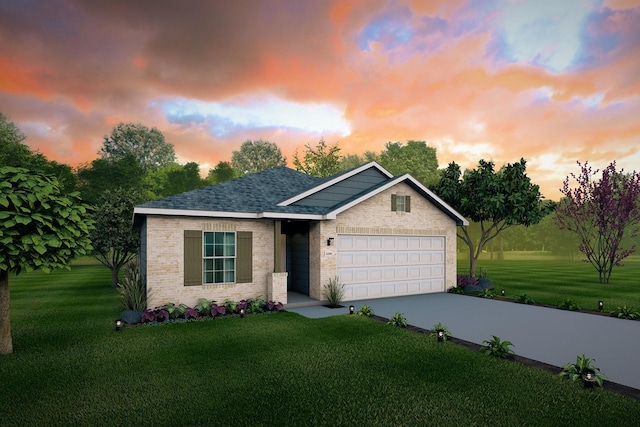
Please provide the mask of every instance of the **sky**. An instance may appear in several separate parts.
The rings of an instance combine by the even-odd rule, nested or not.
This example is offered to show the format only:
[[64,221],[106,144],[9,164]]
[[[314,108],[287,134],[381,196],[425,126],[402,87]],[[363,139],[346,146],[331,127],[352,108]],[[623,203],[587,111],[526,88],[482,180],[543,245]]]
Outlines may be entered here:
[[495,161],[496,167],[525,158],[528,174],[547,199],[558,200],[564,177],[579,172],[577,160],[603,170],[612,160],[627,171],[640,169],[640,0],[231,0],[109,0],[0,0],[0,111],[19,126],[27,137],[26,144],[54,160],[74,166],[96,159],[104,138],[119,122],[132,122],[158,128],[174,146],[179,162],[197,161],[205,172],[220,161],[229,161],[244,141],[262,139],[277,143],[291,166],[294,153],[323,139],[330,145],[337,143],[343,154],[383,150],[387,142],[422,140],[435,149],[442,169],[451,161],[473,169],[480,159]]

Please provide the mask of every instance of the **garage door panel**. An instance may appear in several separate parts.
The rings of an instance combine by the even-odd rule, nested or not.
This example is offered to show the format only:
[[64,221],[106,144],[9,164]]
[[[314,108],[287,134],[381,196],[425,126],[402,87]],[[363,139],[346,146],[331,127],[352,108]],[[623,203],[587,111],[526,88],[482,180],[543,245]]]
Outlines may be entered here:
[[345,301],[349,300],[444,291],[444,237],[424,236],[378,236],[356,235],[338,235],[338,253],[337,260],[338,274],[345,285]]

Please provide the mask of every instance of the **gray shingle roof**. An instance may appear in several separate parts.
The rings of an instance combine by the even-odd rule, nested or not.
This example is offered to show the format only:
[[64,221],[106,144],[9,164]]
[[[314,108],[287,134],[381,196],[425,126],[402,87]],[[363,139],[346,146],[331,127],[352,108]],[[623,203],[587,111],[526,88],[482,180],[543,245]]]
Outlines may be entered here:
[[[151,201],[138,206],[142,208],[154,208],[167,209],[257,213],[265,211],[274,211],[278,203],[316,186],[321,179],[284,167],[277,167],[268,170],[248,175],[232,180],[171,196],[163,199]],[[315,213],[312,209],[295,209],[288,212]],[[286,212],[289,210],[282,210],[278,207],[278,211]]]

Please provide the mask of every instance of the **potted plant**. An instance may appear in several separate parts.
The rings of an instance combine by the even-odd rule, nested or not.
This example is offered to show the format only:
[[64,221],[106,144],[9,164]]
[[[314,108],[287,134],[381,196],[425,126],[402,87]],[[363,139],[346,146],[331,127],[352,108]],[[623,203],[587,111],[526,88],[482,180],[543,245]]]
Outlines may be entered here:
[[135,324],[140,323],[142,314],[147,307],[147,294],[146,287],[142,280],[140,273],[138,264],[135,258],[126,265],[125,276],[121,284],[119,282],[117,287],[119,298],[125,309],[121,314],[121,319],[128,324]]

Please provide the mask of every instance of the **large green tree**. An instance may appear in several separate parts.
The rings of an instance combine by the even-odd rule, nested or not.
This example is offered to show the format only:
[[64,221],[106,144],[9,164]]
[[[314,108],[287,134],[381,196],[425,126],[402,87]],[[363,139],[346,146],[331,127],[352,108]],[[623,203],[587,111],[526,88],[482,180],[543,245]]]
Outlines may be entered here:
[[140,193],[132,189],[117,188],[103,192],[97,206],[92,215],[95,226],[90,235],[93,248],[92,254],[104,265],[112,271],[112,286],[117,286],[119,271],[125,264],[136,256],[140,245],[140,237],[139,230],[131,225],[133,214],[134,206],[143,200]]
[[115,159],[111,160],[99,158],[92,161],[91,163],[80,166],[77,171],[78,181],[79,179],[78,188],[82,195],[83,199],[90,203],[95,204],[97,203],[104,191],[119,187],[141,191],[144,185],[143,177],[145,176],[145,172],[140,165],[139,160],[131,154],[120,159]]
[[452,161],[444,171],[438,183],[433,189],[435,193],[462,215],[480,226],[479,236],[473,236],[468,226],[461,226],[457,236],[469,247],[470,267],[470,275],[475,278],[477,260],[485,245],[505,229],[518,224],[528,226],[540,222],[542,218],[553,210],[555,206],[553,203],[545,203],[537,185],[533,184],[526,174],[526,161],[522,159],[518,162],[504,165],[499,171],[495,172],[494,163],[480,160],[477,169],[467,170],[463,175],[459,165]]
[[155,127],[150,129],[146,126],[140,123],[120,123],[112,130],[111,135],[104,137],[103,147],[100,149],[99,153],[103,159],[114,161],[122,160],[127,157],[132,156],[138,160],[140,166],[144,171],[152,169],[156,169],[164,165],[170,164],[176,162],[176,157],[173,145],[166,142],[163,134]]
[[388,142],[379,157],[379,164],[395,175],[410,174],[424,185],[430,187],[438,182],[439,177],[438,164],[435,148],[427,146],[426,141],[419,141],[411,140],[405,145],[399,142]]
[[41,269],[46,272],[57,268],[68,267],[69,262],[79,256],[84,255],[91,249],[89,234],[92,228],[92,222],[88,215],[89,207],[82,203],[78,193],[62,194],[56,178],[31,172],[24,168],[2,167],[0,171],[0,354],[13,353],[10,319],[9,273]]
[[248,140],[243,143],[238,151],[233,151],[231,162],[232,167],[242,174],[248,174],[258,172],[278,166],[286,166],[286,157],[283,157],[280,148],[274,143],[260,139],[255,141]]
[[206,181],[211,184],[219,183],[236,178],[240,174],[232,166],[230,162],[220,161],[215,168],[209,170],[208,177],[207,175]]
[[293,163],[297,170],[313,176],[322,177],[327,177],[336,174],[342,170],[341,163],[340,149],[337,143],[331,146],[328,146],[322,137],[314,148],[309,144],[305,144],[305,149],[302,158],[298,155],[297,149],[295,153]]

